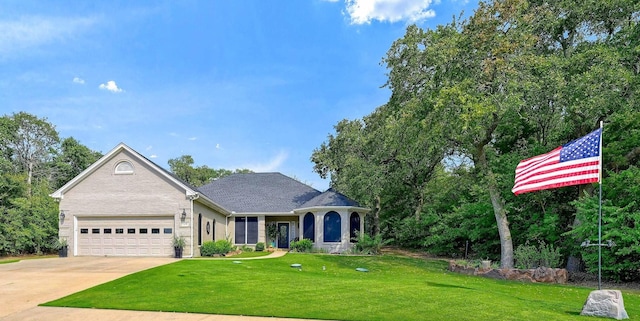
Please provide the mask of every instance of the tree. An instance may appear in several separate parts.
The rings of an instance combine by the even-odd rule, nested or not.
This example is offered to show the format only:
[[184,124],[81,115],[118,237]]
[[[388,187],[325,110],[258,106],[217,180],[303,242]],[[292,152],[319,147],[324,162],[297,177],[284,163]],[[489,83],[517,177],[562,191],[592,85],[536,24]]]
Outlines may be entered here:
[[227,169],[220,169],[216,170],[205,165],[193,167],[194,161],[192,156],[188,155],[183,155],[183,156],[169,160],[168,163],[170,167],[170,171],[176,175],[177,177],[194,186],[200,186],[208,183],[216,179],[221,178],[236,173],[248,173],[253,172],[247,169],[236,169],[235,172]]
[[27,193],[31,195],[31,187],[33,179],[42,177],[49,178],[49,174],[47,165],[51,160],[56,150],[59,143],[59,139],[58,134],[53,125],[48,122],[33,115],[23,112],[15,113],[11,116],[3,116],[1,121],[3,130],[0,134],[0,149],[3,155],[9,159],[14,165],[18,171],[27,173],[26,178],[28,189]]
[[99,152],[93,151],[81,144],[75,139],[72,137],[64,139],[61,144],[60,153],[55,156],[53,161],[54,171],[54,181],[53,186],[55,190],[68,182],[98,160],[103,155]]

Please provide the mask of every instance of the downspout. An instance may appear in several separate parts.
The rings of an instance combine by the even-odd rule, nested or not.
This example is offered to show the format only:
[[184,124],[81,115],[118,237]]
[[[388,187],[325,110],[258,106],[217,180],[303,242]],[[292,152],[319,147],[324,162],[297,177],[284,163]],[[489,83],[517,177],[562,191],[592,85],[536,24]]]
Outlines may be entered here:
[[190,223],[190,232],[191,248],[191,252],[189,258],[193,258],[194,256],[194,222],[193,218],[194,214],[194,206],[193,204],[194,200],[199,198],[199,193],[198,195],[197,193],[193,195],[189,195],[188,198],[190,201],[190,218],[191,222]]
[[193,209],[193,200],[190,196],[190,222],[191,226],[190,230],[191,248],[190,258],[193,258],[194,254],[194,241],[193,237],[194,233]]

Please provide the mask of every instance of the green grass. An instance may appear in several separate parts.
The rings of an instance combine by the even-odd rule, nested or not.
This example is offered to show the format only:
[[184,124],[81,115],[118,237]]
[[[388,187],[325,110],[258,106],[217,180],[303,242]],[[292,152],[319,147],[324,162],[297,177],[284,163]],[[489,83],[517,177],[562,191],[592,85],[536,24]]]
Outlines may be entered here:
[[[183,312],[346,320],[567,320],[584,319],[578,315],[591,289],[568,286],[511,282],[457,274],[445,271],[446,262],[394,256],[369,257],[299,254],[289,254],[279,259],[247,260],[238,264],[228,260],[185,260],[133,274],[45,304],[53,306]],[[640,320],[640,293],[625,291],[624,296],[626,310],[632,319]],[[356,271],[357,266],[367,268],[371,272],[365,273]],[[302,264],[302,271],[289,266],[294,263]]]
[[14,263],[18,262],[22,260],[29,260],[34,259],[51,258],[56,257],[59,255],[54,255],[48,254],[50,255],[30,255],[20,256],[4,257],[0,257],[0,264]]
[[266,256],[270,254],[271,254],[271,252],[263,251],[255,251],[251,252],[242,252],[242,253],[227,257],[230,258],[249,258]]

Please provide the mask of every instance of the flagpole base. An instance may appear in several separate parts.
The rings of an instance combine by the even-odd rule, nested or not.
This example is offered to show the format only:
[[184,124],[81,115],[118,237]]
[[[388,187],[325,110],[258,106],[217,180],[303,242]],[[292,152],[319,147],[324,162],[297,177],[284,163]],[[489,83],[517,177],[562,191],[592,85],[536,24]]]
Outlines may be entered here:
[[595,290],[590,293],[582,309],[581,315],[613,318],[618,320],[627,319],[629,318],[624,306],[623,297],[621,291],[617,290]]

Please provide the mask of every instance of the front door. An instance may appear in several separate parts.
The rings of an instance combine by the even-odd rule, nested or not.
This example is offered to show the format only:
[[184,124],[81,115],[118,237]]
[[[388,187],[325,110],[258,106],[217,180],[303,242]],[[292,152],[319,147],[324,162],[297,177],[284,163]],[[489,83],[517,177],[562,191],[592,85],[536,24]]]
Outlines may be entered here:
[[279,223],[277,224],[278,230],[278,242],[277,247],[282,249],[286,249],[289,248],[289,223]]

